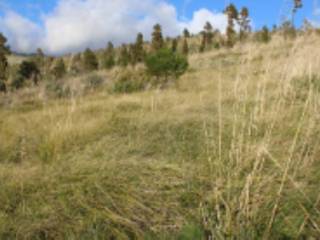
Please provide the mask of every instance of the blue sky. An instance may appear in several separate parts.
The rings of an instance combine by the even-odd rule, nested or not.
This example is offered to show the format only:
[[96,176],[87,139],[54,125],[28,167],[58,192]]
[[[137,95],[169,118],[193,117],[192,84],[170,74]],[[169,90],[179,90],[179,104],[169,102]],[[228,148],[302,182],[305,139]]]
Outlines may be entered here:
[[[79,51],[86,47],[98,48],[103,46],[107,40],[113,41],[117,44],[134,40],[131,36],[138,30],[149,36],[154,22],[160,22],[163,26],[167,35],[177,35],[183,27],[188,27],[193,32],[200,31],[204,22],[208,20],[218,29],[222,31],[225,27],[226,21],[221,13],[227,3],[232,2],[239,8],[246,5],[249,9],[254,29],[258,29],[265,25],[271,26],[280,22],[282,18],[290,14],[290,4],[294,0],[236,0],[232,1],[224,0],[0,0],[0,31],[6,34],[13,49],[23,52],[33,52],[37,44],[49,53],[61,53]],[[320,0],[303,0],[304,6],[296,15],[296,25],[301,25],[303,19],[308,19],[315,23],[319,23],[320,5]],[[118,24],[124,31],[113,27]],[[133,15],[139,16],[134,19]],[[61,39],[62,34],[65,38]]]
[[[287,15],[289,7],[290,0],[236,0],[232,1],[220,0],[172,0],[167,2],[176,6],[179,17],[184,17],[191,18],[194,11],[198,9],[205,8],[215,11],[221,11],[224,9],[226,2],[232,2],[238,7],[246,6],[250,9],[250,13],[256,28],[260,28],[264,25],[272,26],[274,24],[278,24],[282,17],[282,16]],[[45,13],[50,13],[57,4],[58,0],[0,0],[0,11],[2,15],[5,10],[12,10],[32,20],[37,21],[40,25],[41,15]],[[303,0],[304,8],[298,12],[296,21],[298,25],[302,22],[304,18],[315,19],[318,17],[314,15],[314,10],[319,7],[320,9],[320,3],[316,0]]]

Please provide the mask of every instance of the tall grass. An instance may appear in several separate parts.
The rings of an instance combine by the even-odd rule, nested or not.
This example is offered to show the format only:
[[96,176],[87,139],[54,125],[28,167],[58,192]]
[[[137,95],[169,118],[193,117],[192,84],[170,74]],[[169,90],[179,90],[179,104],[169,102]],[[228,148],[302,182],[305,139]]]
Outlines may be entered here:
[[0,115],[0,239],[290,239],[319,238],[320,232],[319,153],[319,107],[318,72],[320,61],[318,37],[301,37],[289,42],[275,38],[271,43],[261,45],[252,43],[237,46],[232,50],[217,50],[190,57],[191,70],[181,79],[176,89],[156,90],[130,94],[111,94],[106,91],[69,99],[49,100],[44,102],[36,93],[29,106],[16,99],[10,104],[1,106]]

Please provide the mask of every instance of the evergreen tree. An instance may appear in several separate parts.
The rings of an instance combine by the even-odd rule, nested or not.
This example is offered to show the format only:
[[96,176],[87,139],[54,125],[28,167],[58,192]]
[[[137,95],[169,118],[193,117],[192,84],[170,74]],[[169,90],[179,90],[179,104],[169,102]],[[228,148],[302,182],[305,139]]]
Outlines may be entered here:
[[137,62],[143,62],[145,57],[144,44],[144,40],[143,35],[142,33],[138,33],[136,40],[135,47],[135,58]]
[[107,48],[106,49],[103,54],[103,64],[102,62],[103,68],[107,69],[111,69],[115,64],[115,55],[114,46],[112,42],[108,42]]
[[130,58],[130,60],[131,64],[135,65],[137,63],[143,62],[145,57],[145,53],[143,44],[144,44],[143,36],[142,33],[139,33],[136,38],[136,42],[133,44],[129,46]]
[[130,55],[126,45],[123,44],[121,47],[120,51],[120,55],[118,60],[118,64],[124,67],[125,67],[129,64],[130,60]]
[[183,55],[187,56],[189,53],[189,48],[187,38],[184,38],[182,50]]
[[247,35],[250,31],[250,25],[249,12],[248,8],[244,7],[241,10],[239,20],[238,22],[240,26],[240,40],[244,40],[247,36]]
[[7,61],[6,55],[10,53],[10,50],[8,46],[6,46],[7,38],[6,40],[5,36],[0,33],[0,92],[6,92],[6,86],[5,82],[7,77],[7,72],[9,64],[8,63],[8,59]]
[[172,41],[171,51],[174,53],[178,52],[177,51],[178,45],[178,41],[175,37]]
[[206,46],[211,45],[213,41],[213,28],[210,22],[206,22],[205,27],[204,25],[204,30],[206,33],[206,43],[205,41]]
[[188,62],[186,57],[178,54],[174,54],[171,50],[164,48],[155,53],[148,55],[145,62],[147,69],[147,71],[150,75],[155,76],[160,84],[167,84],[170,78],[177,80],[180,76],[184,74],[188,68]]
[[60,79],[64,77],[66,73],[66,69],[64,61],[62,58],[60,58],[56,60],[53,67],[52,72],[52,73],[55,78],[56,79]]
[[162,34],[162,29],[160,25],[158,24],[156,24],[153,29],[152,38],[152,49],[153,51],[157,51],[163,48],[164,46],[164,42]]
[[189,38],[190,37],[190,33],[186,27],[183,31],[183,34],[184,38]]
[[227,15],[228,19],[228,24],[226,32],[227,36],[227,46],[232,47],[234,44],[236,37],[236,33],[234,29],[234,21],[237,21],[238,19],[238,12],[235,6],[236,5],[231,4],[227,6],[224,12]]
[[83,62],[84,70],[87,71],[93,71],[98,69],[98,63],[97,58],[95,54],[91,49],[87,48],[84,53],[83,58]]

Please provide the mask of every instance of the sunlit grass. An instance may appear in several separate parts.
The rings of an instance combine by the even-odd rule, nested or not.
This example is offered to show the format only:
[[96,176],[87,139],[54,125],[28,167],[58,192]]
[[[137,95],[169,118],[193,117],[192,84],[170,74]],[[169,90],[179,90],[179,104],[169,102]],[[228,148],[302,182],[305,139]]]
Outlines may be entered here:
[[190,57],[190,69],[175,88],[163,90],[152,90],[128,95],[110,93],[106,89],[84,96],[61,100],[47,99],[34,90],[12,94],[9,99],[1,98],[2,106],[0,112],[0,239],[196,239],[211,235],[218,239],[294,239],[306,237],[316,238],[320,235],[319,148],[319,92],[314,84],[320,65],[319,38],[301,37],[290,43],[277,39],[267,45],[249,43],[231,50],[218,50]]

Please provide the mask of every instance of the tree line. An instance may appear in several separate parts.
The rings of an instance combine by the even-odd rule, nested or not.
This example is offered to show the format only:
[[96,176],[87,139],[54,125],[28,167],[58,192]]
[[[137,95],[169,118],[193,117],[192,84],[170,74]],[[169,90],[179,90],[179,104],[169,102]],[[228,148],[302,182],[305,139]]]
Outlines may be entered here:
[[[227,17],[228,23],[225,35],[224,35],[208,21],[199,35],[194,36],[186,29],[183,30],[182,35],[175,38],[164,38],[161,25],[157,23],[153,28],[151,43],[145,41],[142,33],[137,34],[135,42],[131,44],[124,44],[119,47],[115,47],[112,42],[108,42],[105,49],[98,52],[94,52],[88,48],[82,53],[74,54],[70,61],[66,61],[66,57],[56,57],[46,56],[40,48],[34,55],[17,66],[9,66],[7,57],[10,53],[10,49],[7,44],[7,40],[4,35],[0,33],[0,91],[5,92],[9,89],[18,89],[24,86],[26,82],[37,85],[42,78],[60,79],[67,75],[76,75],[85,72],[91,72],[100,69],[111,69],[116,66],[125,67],[129,65],[134,66],[138,64],[145,64],[148,73],[159,79],[177,78],[185,72],[188,67],[188,63],[187,58],[190,52],[190,42],[195,42],[195,39],[199,39],[198,49],[194,49],[194,43],[192,47],[192,52],[197,52],[202,53],[207,50],[216,49],[223,47],[229,48],[233,47],[236,43],[245,41],[251,36],[261,42],[270,42],[272,32],[283,32],[286,37],[295,35],[294,21],[294,17],[298,9],[302,8],[302,0],[293,0],[292,18],[291,22],[286,21],[279,27],[274,26],[271,32],[266,26],[252,34],[249,9],[243,6],[239,11],[232,2],[224,9],[224,13]],[[11,78],[10,83],[7,78]]]

